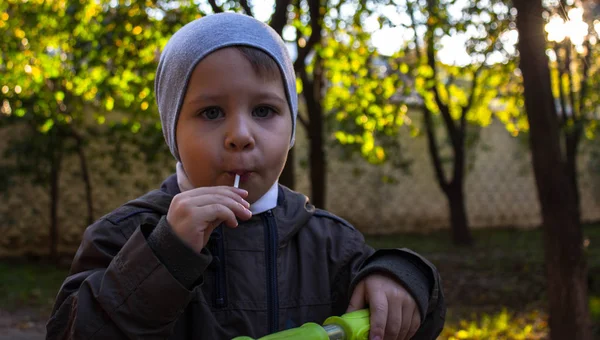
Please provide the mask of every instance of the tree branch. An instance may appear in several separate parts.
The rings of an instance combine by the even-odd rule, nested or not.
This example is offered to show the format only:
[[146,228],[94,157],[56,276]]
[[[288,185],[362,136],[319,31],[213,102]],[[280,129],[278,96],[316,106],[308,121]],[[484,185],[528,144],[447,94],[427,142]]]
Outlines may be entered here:
[[433,36],[433,32],[426,33],[427,41],[427,62],[428,66],[432,69],[432,76],[428,79],[434,81],[434,85],[431,90],[432,90],[434,95],[435,101],[441,114],[453,144],[457,143],[456,136],[456,127],[450,113],[449,108],[442,100],[438,89],[435,83],[437,80],[437,72],[435,62],[435,54]]
[[560,125],[562,126],[566,125],[567,120],[566,109],[566,96],[564,92],[563,83],[564,68],[560,62],[560,51],[558,47],[559,46],[555,46],[554,50],[557,57],[557,68],[559,73],[558,78],[559,98],[561,109],[561,113],[560,117],[561,117]]
[[473,78],[471,82],[471,87],[468,100],[465,106],[461,108],[461,112],[459,128],[462,134],[464,133],[466,126],[466,116],[472,107],[475,101],[475,96],[477,87],[478,79],[485,66],[487,59],[488,54],[486,54],[486,57],[483,63],[479,66],[478,66],[473,74]]
[[285,26],[287,22],[287,13],[288,13],[287,9],[290,3],[290,0],[276,0],[275,5],[275,10],[271,18],[270,25],[279,35],[282,35],[282,31]]
[[588,37],[585,42],[585,45],[587,52],[586,56],[582,58],[583,68],[582,77],[580,83],[580,95],[579,110],[578,108],[579,114],[579,119],[584,119],[583,114],[584,106],[584,102],[586,98],[589,87],[588,81],[589,79],[589,74],[590,66],[592,58],[592,47]]
[[417,29],[416,26],[414,12],[413,5],[411,1],[407,1],[407,10],[410,16],[411,22],[410,28],[413,30],[414,35],[415,39],[414,38],[415,46],[415,51],[418,63],[420,64],[423,62],[421,53],[422,47],[419,42]]
[[212,9],[214,13],[220,13],[224,10],[217,5],[215,0],[208,0],[209,4],[210,4]]
[[577,114],[576,109],[575,100],[576,94],[574,90],[572,74],[571,69],[571,43],[569,38],[566,39],[567,44],[566,51],[565,70],[567,73],[567,78],[569,90],[569,100],[571,108],[571,115],[574,120]]
[[[435,27],[429,23],[433,20],[427,20],[427,31],[425,35],[427,52],[427,64],[432,70],[432,76],[428,79],[434,81],[434,85],[432,89],[436,103],[444,121],[453,145],[457,145],[458,143],[456,132],[456,127],[451,116],[448,106],[443,103],[438,89],[435,83],[437,83],[437,71],[435,63],[435,48],[434,33]],[[429,15],[432,16],[435,11],[436,5],[433,0],[427,0]]]
[[297,118],[297,122],[298,121],[303,125],[305,129],[308,129],[309,127],[309,123],[305,118],[300,115],[300,112],[298,112]]
[[312,50],[315,45],[319,42],[321,38],[322,18],[320,11],[320,0],[308,0],[310,15],[311,34],[309,38],[304,47],[298,49],[297,59],[294,63],[294,69],[298,72],[301,68],[305,67],[305,60],[307,56]]
[[[434,166],[434,169],[439,186],[446,193],[449,189],[449,185],[443,170],[439,153],[439,149],[432,119],[432,114],[425,104],[423,107],[424,122],[428,141],[428,146],[430,157]],[[407,10],[411,19],[411,27],[414,32],[415,40],[415,51],[417,59],[419,65],[424,63],[421,44],[419,43],[414,12],[413,4],[411,1],[407,1]]]
[[247,0],[240,0],[240,4],[244,10],[245,13],[250,16],[254,16],[252,12],[252,10],[249,5]]
[[83,137],[76,131],[72,128],[70,132],[71,137],[76,141],[76,146],[77,152],[80,162],[80,166],[82,174],[82,178],[84,182],[86,190],[86,199],[88,214],[87,220],[88,226],[92,224],[94,220],[93,207],[93,199],[91,181],[89,170],[85,153],[83,146]]
[[430,110],[425,106],[423,110],[426,133],[428,140],[428,145],[429,153],[433,163],[434,167],[435,174],[441,189],[446,193],[447,193],[449,189],[449,185],[443,170],[439,153],[439,148],[438,146],[434,129],[434,124],[432,120],[432,114]]

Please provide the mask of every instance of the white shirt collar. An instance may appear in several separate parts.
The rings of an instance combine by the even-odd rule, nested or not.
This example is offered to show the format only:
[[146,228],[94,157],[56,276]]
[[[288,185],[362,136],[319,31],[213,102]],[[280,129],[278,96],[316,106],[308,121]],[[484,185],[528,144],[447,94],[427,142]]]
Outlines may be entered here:
[[277,206],[278,192],[278,181],[276,181],[266,193],[254,203],[249,208],[253,215],[259,214],[274,208]]

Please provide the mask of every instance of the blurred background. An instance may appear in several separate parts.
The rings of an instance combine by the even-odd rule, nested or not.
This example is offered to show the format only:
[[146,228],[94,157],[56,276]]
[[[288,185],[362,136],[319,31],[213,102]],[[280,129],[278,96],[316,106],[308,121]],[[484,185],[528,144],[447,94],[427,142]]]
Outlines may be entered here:
[[[297,73],[300,108],[296,143],[280,182],[309,196],[314,205],[329,210],[354,224],[374,247],[409,247],[425,255],[440,269],[450,310],[442,339],[567,339],[600,338],[600,107],[600,1],[419,0],[284,0],[266,1],[0,0],[0,332],[8,339],[43,339],[45,320],[86,227],[121,204],[159,186],[163,179],[175,171],[175,162],[164,142],[153,91],[154,75],[160,53],[170,36],[187,22],[215,12],[234,11],[249,14],[273,27],[286,41]],[[582,303],[556,302],[554,292],[577,291]],[[557,325],[559,306],[579,320]],[[552,124],[544,125],[534,117],[543,117]],[[543,86],[530,86],[536,78]]]

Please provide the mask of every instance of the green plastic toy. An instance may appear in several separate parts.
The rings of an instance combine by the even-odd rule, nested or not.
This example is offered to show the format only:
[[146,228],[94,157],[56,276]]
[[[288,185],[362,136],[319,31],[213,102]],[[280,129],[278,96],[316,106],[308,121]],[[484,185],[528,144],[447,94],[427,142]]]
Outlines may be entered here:
[[[334,316],[327,318],[322,326],[315,323],[307,323],[299,327],[279,332],[256,339],[257,340],[278,340],[282,339],[295,340],[305,339],[306,340],[367,340],[370,328],[370,321],[369,323],[370,314],[368,309],[364,309],[345,314],[340,317]],[[232,339],[234,340],[256,340],[249,337],[243,336]]]

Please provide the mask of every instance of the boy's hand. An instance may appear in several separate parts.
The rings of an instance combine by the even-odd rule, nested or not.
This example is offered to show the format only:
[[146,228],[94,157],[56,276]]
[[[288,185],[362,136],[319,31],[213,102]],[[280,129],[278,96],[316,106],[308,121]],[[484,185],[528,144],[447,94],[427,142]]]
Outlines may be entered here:
[[421,322],[420,314],[418,308],[414,299],[401,285],[391,278],[378,274],[371,274],[358,283],[351,298],[347,313],[364,308],[367,303],[369,305],[370,313],[370,340],[399,340],[410,339],[416,332],[420,326]]
[[212,231],[220,224],[224,222],[227,227],[237,227],[238,223],[236,217],[242,220],[250,219],[252,215],[249,209],[249,203],[242,198],[248,195],[247,191],[233,187],[221,186],[219,187],[202,187],[183,192],[175,196],[170,205],[167,215],[167,220],[176,235],[185,243],[198,253],[205,247]]

